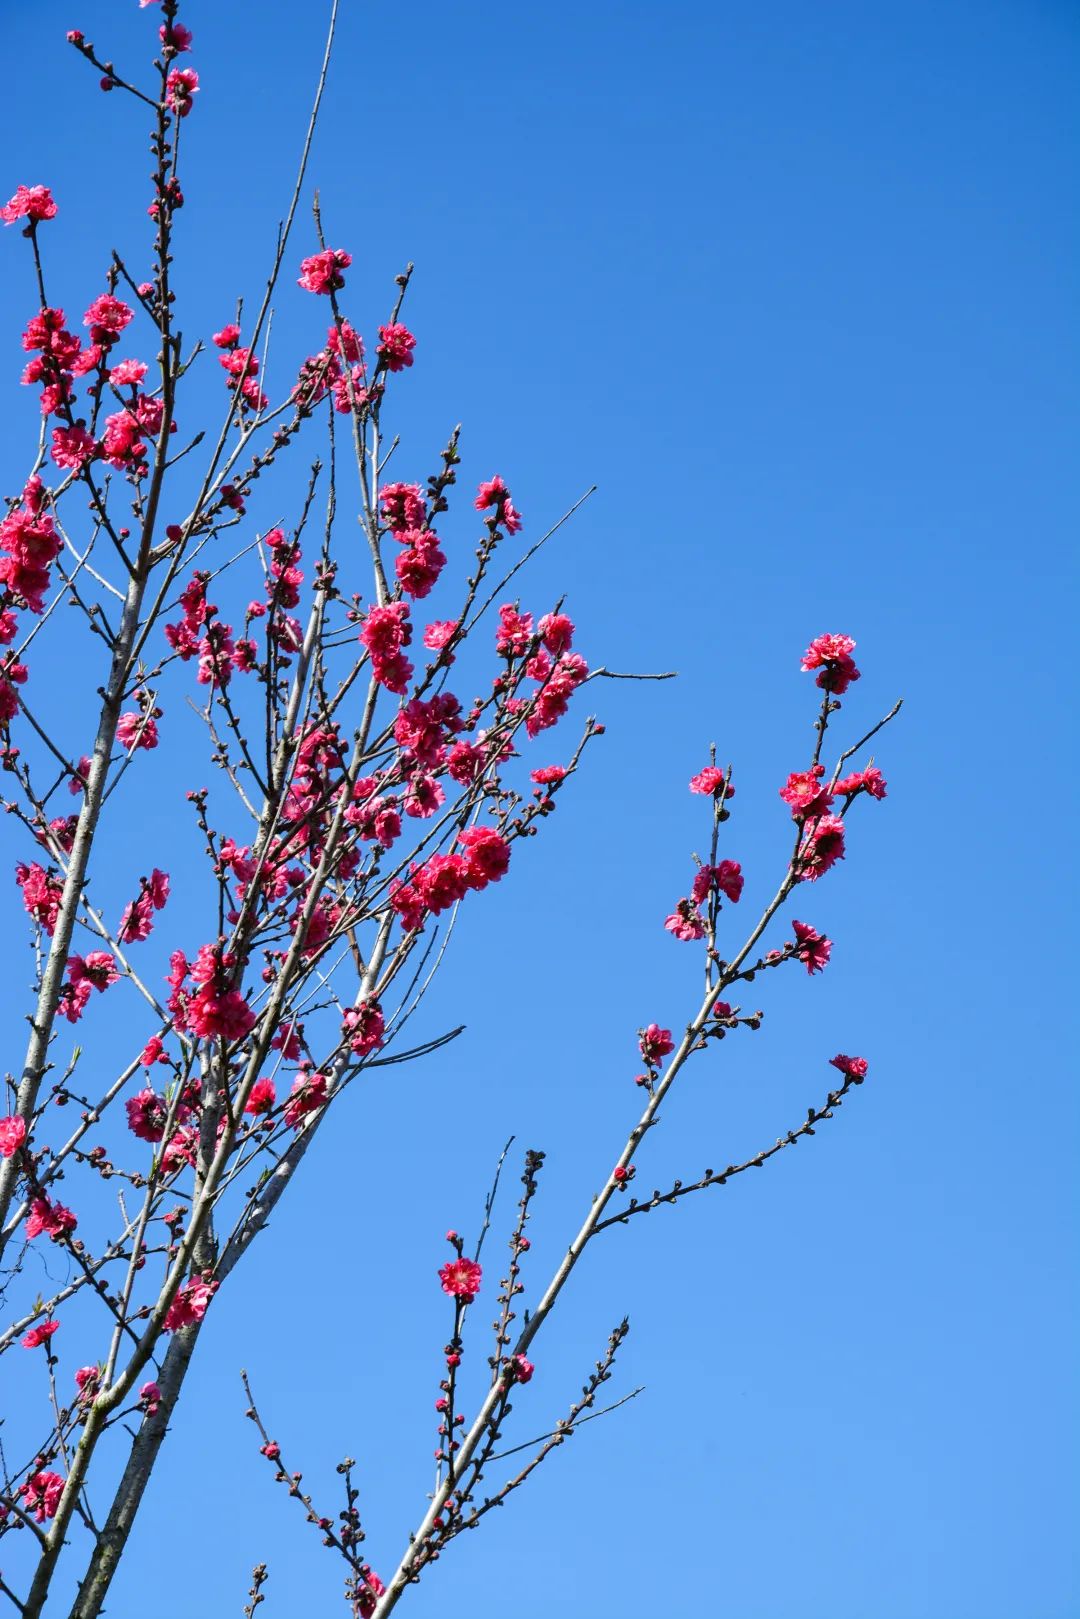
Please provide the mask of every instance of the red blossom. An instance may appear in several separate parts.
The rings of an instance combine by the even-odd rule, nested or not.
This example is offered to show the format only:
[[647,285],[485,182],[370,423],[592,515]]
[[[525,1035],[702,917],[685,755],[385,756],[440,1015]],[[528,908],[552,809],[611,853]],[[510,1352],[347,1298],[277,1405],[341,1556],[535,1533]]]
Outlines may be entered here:
[[165,1332],[170,1333],[202,1320],[218,1284],[198,1279],[189,1282],[178,1290],[166,1312],[162,1325]]
[[345,284],[342,272],[352,265],[352,257],[347,251],[328,249],[304,259],[301,264],[301,275],[297,282],[302,288],[316,294],[327,295],[332,291],[340,290]]
[[24,1510],[32,1514],[38,1524],[55,1517],[63,1491],[65,1480],[53,1471],[35,1471],[20,1487]]
[[0,1156],[6,1159],[11,1158],[22,1146],[26,1139],[27,1131],[25,1120],[18,1116],[8,1116],[0,1119]]
[[439,1271],[439,1278],[444,1292],[455,1297],[458,1301],[468,1303],[474,1300],[480,1289],[482,1277],[482,1268],[478,1263],[464,1256],[460,1256],[446,1263]]
[[0,217],[6,225],[14,223],[20,219],[26,219],[31,227],[42,221],[56,217],[58,210],[50,189],[43,185],[26,186],[19,184],[14,196],[0,210]]
[[880,800],[886,797],[886,781],[878,767],[871,765],[862,770],[855,772],[837,781],[835,790],[838,795],[852,796],[860,792],[865,792],[873,798]]
[[821,971],[831,958],[832,942],[808,924],[793,919],[792,925],[795,935],[795,957],[806,964],[809,975]]
[[379,327],[380,342],[375,349],[381,363],[391,372],[398,372],[413,365],[416,340],[412,333],[402,323],[390,323]]
[[58,1320],[50,1319],[32,1328],[21,1340],[22,1346],[31,1349],[47,1344],[58,1329],[60,1324]]
[[842,695],[851,683],[860,678],[860,673],[850,655],[857,643],[849,636],[833,634],[820,636],[813,641],[803,656],[801,667],[804,671],[818,671],[816,683],[820,688],[835,695]]

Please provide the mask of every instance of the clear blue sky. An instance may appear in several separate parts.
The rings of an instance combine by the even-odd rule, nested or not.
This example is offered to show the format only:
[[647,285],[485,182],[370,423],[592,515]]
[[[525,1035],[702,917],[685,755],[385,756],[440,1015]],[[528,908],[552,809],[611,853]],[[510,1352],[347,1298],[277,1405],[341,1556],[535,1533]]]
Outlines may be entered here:
[[[730,842],[749,877],[742,912],[772,893],[789,834],[776,786],[804,757],[812,697],[800,650],[824,629],[855,634],[864,675],[844,709],[855,731],[904,695],[906,711],[878,748],[890,796],[858,818],[848,861],[794,908],[837,941],[826,976],[763,984],[764,1031],[711,1053],[667,1110],[642,1175],[650,1186],[749,1154],[798,1121],[826,1089],[834,1050],[866,1051],[873,1077],[836,1122],[753,1178],[636,1223],[585,1264],[518,1407],[524,1439],[560,1415],[625,1309],[634,1322],[614,1391],[646,1383],[645,1396],[584,1432],[484,1531],[457,1543],[407,1607],[419,1619],[734,1615],[749,1619],[1077,1619],[1080,1581],[1068,1542],[1077,1520],[1075,1087],[1075,728],[1069,724],[1077,598],[1077,213],[1080,11],[1066,0],[498,5],[344,2],[341,42],[313,167],[331,239],[355,253],[349,311],[370,333],[406,259],[418,363],[399,395],[412,472],[427,473],[452,423],[463,420],[466,480],[504,471],[534,535],[594,481],[600,491],[534,570],[536,602],[568,588],[584,651],[616,668],[679,669],[678,683],[592,688],[609,730],[572,795],[500,889],[466,915],[426,1025],[469,1024],[455,1046],[353,1093],[270,1235],[219,1302],[110,1613],[116,1619],[238,1615],[252,1562],[270,1561],[269,1619],[335,1612],[340,1570],[272,1484],[243,1419],[237,1368],[246,1363],[274,1432],[326,1501],[343,1452],[359,1458],[372,1563],[389,1572],[431,1481],[432,1411],[445,1318],[434,1277],[447,1224],[474,1230],[493,1160],[508,1134],[550,1154],[533,1230],[538,1280],[570,1236],[636,1104],[633,1030],[651,1018],[677,1026],[698,990],[698,961],[660,928],[703,834],[685,783],[715,738],[739,785]],[[291,176],[321,45],[324,5],[190,3],[203,92],[187,127],[185,330],[207,333],[256,290]],[[65,211],[51,238],[62,303],[84,308],[111,243],[138,244],[146,167],[129,114],[62,44],[75,23],[129,66],[157,24],[131,0],[4,6],[3,183],[48,181]],[[35,405],[18,386],[17,323],[33,297],[21,245],[3,242],[2,487],[17,485]],[[295,342],[311,313],[300,295],[283,297],[277,331]]]

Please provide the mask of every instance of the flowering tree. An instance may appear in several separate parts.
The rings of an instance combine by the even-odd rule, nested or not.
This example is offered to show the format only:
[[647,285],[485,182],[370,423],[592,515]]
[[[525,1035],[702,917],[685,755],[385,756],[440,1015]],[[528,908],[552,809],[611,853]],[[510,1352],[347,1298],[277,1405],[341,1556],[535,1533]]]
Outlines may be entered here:
[[[0,718],[7,821],[20,841],[8,934],[29,931],[35,974],[25,1054],[11,1065],[0,1123],[0,1241],[5,1309],[0,1344],[20,1376],[19,1454],[6,1442],[0,1475],[1,1592],[26,1619],[68,1607],[72,1619],[101,1613],[215,1299],[266,1227],[327,1117],[366,1069],[429,1052],[454,1034],[403,1038],[448,947],[458,907],[508,875],[521,843],[539,833],[602,727],[583,714],[582,688],[610,672],[587,665],[562,602],[527,611],[511,584],[541,542],[515,550],[523,520],[502,477],[485,479],[464,511],[454,500],[460,462],[456,429],[425,482],[397,480],[389,411],[418,346],[402,317],[408,270],[373,341],[346,312],[351,254],[325,241],[317,204],[310,254],[291,246],[333,40],[333,18],[296,186],[258,310],[237,310],[207,342],[185,343],[171,270],[183,193],[180,146],[200,90],[177,0],[162,0],[152,75],[129,78],[77,30],[67,36],[106,89],[149,118],[154,162],[146,263],[115,255],[74,320],[54,300],[47,230],[59,207],[48,185],[20,184],[0,216],[21,234],[36,301],[23,330],[24,383],[39,392],[42,425],[23,486],[0,522]],[[639,1032],[638,1107],[614,1126],[610,1167],[561,1263],[522,1316],[532,1204],[545,1154],[526,1153],[490,1343],[478,1353],[469,1310],[486,1287],[481,1249],[496,1215],[497,1174],[473,1242],[451,1230],[438,1282],[448,1301],[435,1420],[437,1481],[394,1570],[367,1562],[353,1463],[341,1464],[344,1507],[330,1517],[301,1486],[247,1394],[269,1468],[345,1566],[350,1611],[385,1616],[455,1537],[504,1501],[596,1408],[629,1325],[620,1323],[571,1409],[532,1446],[507,1440],[512,1408],[532,1375],[536,1341],[586,1249],[619,1226],[763,1164],[827,1120],[868,1071],[863,1057],[834,1056],[835,1076],[802,1122],[747,1159],[638,1198],[632,1189],[650,1132],[688,1061],[763,1017],[739,1004],[743,985],[788,964],[822,972],[832,945],[812,924],[791,918],[789,939],[766,940],[788,898],[844,858],[849,810],[886,794],[882,774],[862,750],[893,712],[824,763],[829,728],[858,672],[850,636],[824,634],[802,656],[819,692],[811,755],[780,790],[794,822],[774,895],[740,942],[726,931],[745,884],[739,862],[721,850],[734,793],[731,768],[712,757],[689,784],[702,801],[706,855],[663,926],[695,956],[704,981],[671,1029],[649,1021]],[[145,815],[139,776],[186,702],[197,714],[214,788],[193,787],[189,750],[170,750],[170,778],[191,809],[191,843],[121,875],[99,854],[103,827]],[[63,644],[68,664],[100,699],[93,736],[35,702],[34,666],[71,621],[73,607],[85,633]],[[272,304],[279,294],[309,299],[315,348],[277,398],[263,388]],[[244,513],[253,488],[301,447],[309,445],[307,494],[287,523],[254,533]],[[216,360],[223,374],[218,420],[195,425],[185,412],[188,374]],[[195,937],[170,928],[170,896],[179,881],[203,906]],[[27,1257],[48,1244],[62,1256],[64,1279],[43,1297]],[[453,692],[457,660],[484,693],[468,701]],[[492,1466],[510,1451],[525,1457],[507,1481],[491,1482]],[[342,508],[359,516],[364,568],[351,522],[342,537]],[[257,1567],[247,1612],[264,1600]]]

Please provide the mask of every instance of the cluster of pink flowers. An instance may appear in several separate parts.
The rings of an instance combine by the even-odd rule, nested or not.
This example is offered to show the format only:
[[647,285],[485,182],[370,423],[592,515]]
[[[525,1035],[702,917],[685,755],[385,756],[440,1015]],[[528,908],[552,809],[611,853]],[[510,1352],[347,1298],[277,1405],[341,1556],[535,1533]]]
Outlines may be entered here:
[[117,723],[116,738],[121,747],[129,753],[139,750],[153,750],[159,745],[159,733],[157,723],[162,714],[162,710],[154,706],[145,693],[138,692],[136,697],[143,705],[140,711],[128,711],[121,715]]
[[38,1525],[55,1517],[63,1491],[65,1480],[53,1471],[37,1470],[19,1487],[24,1511],[31,1514]]
[[121,943],[142,942],[149,936],[153,926],[154,913],[164,909],[170,894],[170,877],[163,871],[155,867],[149,878],[142,877],[139,896],[125,907],[121,917],[117,936]]
[[395,572],[402,589],[407,595],[418,599],[427,596],[436,583],[446,563],[446,558],[440,547],[437,534],[428,527],[426,507],[419,486],[401,483],[386,485],[380,491],[380,510],[386,528],[403,548],[395,558]]
[[346,1036],[350,1049],[354,1055],[364,1057],[379,1049],[383,1045],[385,1022],[381,1008],[377,1001],[364,1001],[357,1007],[346,1010],[343,1019],[343,1032]]
[[352,255],[345,251],[327,249],[304,259],[301,264],[301,274],[297,282],[302,288],[316,294],[327,295],[344,287],[343,271],[352,265]]
[[403,695],[413,674],[413,666],[402,650],[411,643],[412,635],[408,604],[395,601],[384,606],[371,607],[365,619],[358,638],[370,654],[373,678],[391,692]]
[[[256,667],[257,649],[253,640],[245,637],[234,639],[231,624],[218,620],[216,606],[207,599],[208,573],[196,570],[179,597],[184,616],[179,622],[164,625],[164,634],[169,645],[183,662],[197,659],[197,679],[199,684],[224,688],[229,684],[233,671],[248,673]],[[294,619],[279,615],[271,621],[270,633],[287,658],[295,648],[301,631]],[[267,612],[261,601],[248,606],[249,617],[261,617]],[[276,530],[271,532],[275,537],[281,533]]]
[[77,1229],[78,1219],[71,1210],[58,1202],[54,1203],[43,1193],[31,1200],[25,1224],[25,1235],[29,1241],[44,1233],[55,1243]]
[[379,327],[379,343],[376,348],[376,353],[382,366],[390,372],[398,372],[413,365],[416,340],[413,334],[401,323],[390,323]]
[[177,1291],[164,1317],[162,1329],[166,1332],[173,1332],[202,1320],[217,1287],[217,1282],[200,1279],[191,1280]]
[[832,795],[822,783],[825,767],[816,763],[809,770],[790,773],[787,782],[779,791],[779,796],[791,808],[793,820],[799,821],[820,816],[827,812],[832,801]]
[[836,781],[835,792],[839,795],[852,797],[861,791],[876,799],[880,800],[886,797],[886,781],[878,767],[871,765],[862,770],[855,772]]
[[61,991],[59,1008],[63,1016],[72,1024],[79,1021],[93,991],[103,992],[119,979],[119,974],[113,954],[103,951],[91,951],[84,957],[75,953],[69,957],[67,965],[68,982]]
[[845,826],[842,819],[829,813],[821,816],[808,827],[799,847],[797,857],[800,880],[815,881],[827,872],[845,853]]
[[793,919],[792,925],[795,936],[793,951],[794,957],[805,964],[809,975],[822,971],[830,959],[833,942],[808,924]]
[[23,904],[29,915],[42,926],[50,937],[54,933],[64,886],[38,863],[28,865],[21,863],[16,866],[16,881],[22,892]]
[[852,1079],[857,1083],[861,1083],[868,1071],[868,1060],[862,1057],[853,1057],[842,1054],[838,1054],[830,1060],[831,1065]]
[[48,494],[39,477],[30,478],[24,488],[20,504],[12,509],[0,522],[0,582],[5,588],[0,609],[0,644],[5,644],[14,637],[15,622],[7,610],[16,599],[34,615],[44,611],[44,598],[50,583],[49,567],[62,550],[63,542],[50,515],[44,509]]
[[852,682],[860,679],[860,673],[851,656],[856,644],[855,640],[845,635],[832,634],[819,636],[812,642],[803,656],[801,667],[804,671],[818,671],[816,683],[820,688],[834,695],[842,695]]
[[665,919],[665,928],[683,942],[701,939],[705,932],[705,923],[699,907],[708,902],[716,911],[720,909],[719,896],[723,895],[732,903],[738,903],[745,883],[740,862],[724,859],[716,865],[702,864],[695,875],[690,898],[680,899],[673,913]]
[[166,83],[166,105],[180,118],[186,117],[192,109],[194,95],[199,91],[199,75],[194,69],[173,69],[168,75]]
[[[198,951],[190,967],[182,951],[173,952],[168,979],[173,991],[167,1004],[179,1030],[189,1030],[199,1038],[222,1039],[230,1042],[244,1037],[255,1024],[255,1015],[242,994],[233,984],[235,959],[218,944],[204,944]],[[193,993],[187,989],[188,973],[197,987]]]
[[689,790],[693,793],[716,798],[722,796],[725,800],[734,796],[735,790],[729,781],[725,789],[726,772],[710,764],[692,777],[689,784]]
[[[125,1101],[129,1129],[139,1139],[153,1143],[160,1142],[164,1137],[169,1111],[167,1099],[147,1087]],[[181,1122],[188,1116],[189,1110],[182,1105],[177,1115]]]
[[643,1058],[650,1068],[658,1068],[663,1058],[675,1050],[671,1030],[662,1028],[653,1022],[639,1033],[639,1046]]
[[480,891],[504,875],[509,865],[510,845],[495,828],[475,826],[460,833],[458,839],[466,853],[435,853],[422,864],[411,866],[409,881],[391,887],[391,903],[407,932],[419,929],[428,913],[436,916],[462,900],[469,891]]
[[242,411],[251,410],[258,412],[266,408],[269,401],[258,382],[259,360],[252,348],[240,346],[240,329],[238,325],[230,323],[214,334],[212,340],[217,347],[224,350],[218,361],[226,373],[226,384],[231,391],[239,390]]
[[492,527],[503,526],[509,535],[520,531],[523,520],[513,503],[509,490],[501,476],[496,475],[491,479],[480,484],[474,504],[478,511],[490,511],[489,523]]
[[326,1105],[328,1098],[328,1075],[303,1069],[294,1082],[292,1090],[283,1110],[283,1120],[289,1128],[297,1129],[308,1115],[319,1111]]

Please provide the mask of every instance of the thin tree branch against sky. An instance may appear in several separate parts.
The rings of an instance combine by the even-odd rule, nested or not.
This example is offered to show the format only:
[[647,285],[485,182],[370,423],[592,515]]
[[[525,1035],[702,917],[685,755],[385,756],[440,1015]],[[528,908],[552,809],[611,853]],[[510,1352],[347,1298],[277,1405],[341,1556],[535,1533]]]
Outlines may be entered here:
[[[0,1106],[1,1604],[32,1619],[299,1613],[590,1619],[621,1611],[784,1619],[1073,1619],[1080,1595],[1070,1544],[1077,1507],[1076,1095],[1069,962],[1078,525],[1080,16],[1067,4],[711,4],[397,5],[44,0],[0,14],[9,77],[0,122],[0,200],[18,198],[0,245],[0,490],[5,496],[0,708],[11,711],[0,793],[5,1098]],[[62,366],[30,320],[62,307]],[[118,372],[95,406],[93,376],[138,355],[148,374]]]

